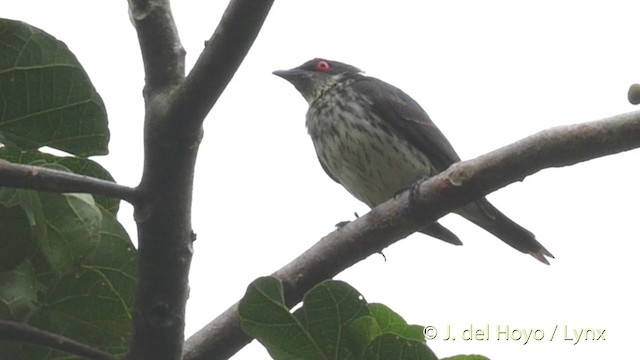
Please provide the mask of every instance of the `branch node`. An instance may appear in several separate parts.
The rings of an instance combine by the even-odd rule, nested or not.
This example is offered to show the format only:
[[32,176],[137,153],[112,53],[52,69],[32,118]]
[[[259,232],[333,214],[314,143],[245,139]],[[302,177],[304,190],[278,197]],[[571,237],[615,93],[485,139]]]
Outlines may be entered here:
[[452,186],[458,187],[462,186],[473,174],[469,167],[461,166],[459,162],[451,165],[448,175],[447,179]]

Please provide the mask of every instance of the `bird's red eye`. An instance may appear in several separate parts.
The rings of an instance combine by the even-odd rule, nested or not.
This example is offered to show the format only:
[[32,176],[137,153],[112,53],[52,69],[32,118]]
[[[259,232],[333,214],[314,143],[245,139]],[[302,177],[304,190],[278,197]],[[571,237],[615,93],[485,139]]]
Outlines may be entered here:
[[330,69],[330,65],[329,64],[327,61],[321,60],[322,61],[318,61],[315,66],[318,71],[326,72],[327,71]]

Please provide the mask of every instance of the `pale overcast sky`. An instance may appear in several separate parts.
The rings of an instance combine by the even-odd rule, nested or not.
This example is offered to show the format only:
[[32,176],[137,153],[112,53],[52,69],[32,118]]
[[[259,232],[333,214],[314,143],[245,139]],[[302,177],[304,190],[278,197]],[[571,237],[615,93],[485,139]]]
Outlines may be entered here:
[[[303,122],[307,104],[291,85],[271,74],[273,70],[290,68],[316,56],[347,62],[406,91],[424,107],[464,159],[475,157],[546,128],[591,120],[636,110],[625,98],[629,84],[640,81],[640,48],[637,37],[639,2],[626,1],[589,2],[585,1],[327,1],[277,0],[256,43],[205,123],[205,136],[200,149],[194,198],[193,225],[198,235],[191,273],[191,295],[188,306],[187,330],[190,335],[240,298],[250,280],[278,269],[330,231],[335,223],[366,213],[367,208],[326,176],[318,163]],[[384,302],[412,323],[436,326],[442,335],[449,325],[456,334],[467,328],[489,328],[489,340],[444,341],[441,336],[428,343],[441,358],[460,353],[480,353],[494,360],[591,359],[625,357],[635,350],[640,297],[632,284],[640,270],[638,217],[640,152],[633,151],[566,168],[545,170],[488,196],[500,210],[531,231],[556,257],[548,267],[512,249],[490,234],[453,214],[440,221],[459,236],[466,246],[455,247],[422,235],[414,235],[385,250],[386,263],[380,255],[372,256],[336,277],[352,284],[371,302]],[[82,63],[107,105],[111,132],[110,156],[96,158],[123,184],[134,186],[140,180],[142,159],[143,75],[136,34],[128,18],[126,1],[23,1],[3,1],[1,16],[30,23],[65,41]],[[190,68],[216,26],[227,1],[190,1],[175,1],[173,7]],[[543,340],[497,340],[496,333],[506,328],[544,331]],[[573,329],[605,329],[606,340],[574,343]],[[255,342],[240,352],[235,359],[266,358],[266,354]],[[130,207],[123,205],[120,217],[135,242],[135,230]]]

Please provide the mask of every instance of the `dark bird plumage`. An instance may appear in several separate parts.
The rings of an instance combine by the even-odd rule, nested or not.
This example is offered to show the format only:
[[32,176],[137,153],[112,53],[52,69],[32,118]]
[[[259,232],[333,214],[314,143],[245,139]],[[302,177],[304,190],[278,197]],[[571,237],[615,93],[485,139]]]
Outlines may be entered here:
[[[417,102],[401,90],[378,79],[363,75],[359,69],[343,63],[322,59],[313,59],[291,70],[281,70],[273,72],[293,84],[309,103],[306,124],[322,167],[331,178],[345,187],[351,194],[371,207],[375,206],[392,197],[397,191],[407,188],[418,179],[438,174],[460,159],[449,142]],[[508,218],[484,198],[457,209],[455,212],[488,231],[519,251],[530,254],[543,263],[549,264],[546,257],[554,257],[535,238],[533,234]],[[457,246],[462,244],[458,237],[436,221],[421,231]]]

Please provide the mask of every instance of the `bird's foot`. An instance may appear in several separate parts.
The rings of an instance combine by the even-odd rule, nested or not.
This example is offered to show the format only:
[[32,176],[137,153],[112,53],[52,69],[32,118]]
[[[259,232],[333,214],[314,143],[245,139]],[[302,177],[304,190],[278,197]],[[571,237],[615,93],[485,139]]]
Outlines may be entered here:
[[424,176],[417,179],[408,186],[402,188],[395,192],[393,198],[396,199],[403,193],[406,191],[409,191],[409,200],[410,202],[418,197],[419,194],[420,184],[431,177],[432,176]]
[[[335,227],[338,229],[340,229],[347,225],[347,224],[351,222],[350,220],[348,221],[342,221],[336,224]],[[354,212],[354,215],[356,219],[359,218],[359,214],[356,212]]]
[[409,188],[409,203],[413,203],[417,198],[418,200],[420,193],[420,185],[425,181],[431,177],[429,176],[423,176],[417,180],[412,183]]
[[395,200],[397,200],[400,195],[406,191],[412,189],[413,185],[409,185],[411,186],[407,186],[400,189],[395,192],[393,198]]
[[335,227],[338,229],[342,229],[345,226],[351,222],[352,221],[342,221],[336,224],[335,223]]

